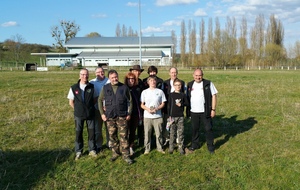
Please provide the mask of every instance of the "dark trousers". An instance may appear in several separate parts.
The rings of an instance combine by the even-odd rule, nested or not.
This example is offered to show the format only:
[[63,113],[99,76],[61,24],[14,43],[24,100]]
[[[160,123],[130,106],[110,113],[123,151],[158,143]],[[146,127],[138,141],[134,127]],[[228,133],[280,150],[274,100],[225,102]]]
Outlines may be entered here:
[[88,120],[84,120],[77,117],[75,117],[75,127],[76,131],[75,148],[75,152],[81,152],[82,154],[84,145],[83,134],[84,122],[86,121],[87,128],[88,134],[88,143],[89,151],[95,150],[95,142],[94,123],[94,119]]
[[134,142],[136,138],[136,131],[139,124],[139,116],[137,115],[131,115],[131,119],[127,122],[129,130],[129,136],[128,141],[129,139],[129,145],[130,147],[134,147]]
[[191,115],[192,133],[192,140],[191,147],[195,149],[199,149],[200,147],[200,124],[203,123],[205,131],[205,134],[207,146],[209,151],[213,151],[214,149],[214,138],[212,128],[212,119],[211,117],[207,118],[204,113],[192,113],[191,111]]

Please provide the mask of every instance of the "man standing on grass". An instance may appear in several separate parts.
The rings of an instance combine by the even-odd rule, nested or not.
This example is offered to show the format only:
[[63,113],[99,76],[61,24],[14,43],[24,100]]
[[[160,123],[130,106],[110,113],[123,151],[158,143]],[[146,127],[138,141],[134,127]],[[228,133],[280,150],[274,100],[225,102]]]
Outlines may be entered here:
[[[106,122],[103,122],[102,117],[101,119],[100,113],[98,107],[98,101],[95,105],[95,135],[96,149],[97,153],[101,152],[103,148],[102,146],[103,144],[103,142],[102,127],[104,123],[106,134],[106,146],[109,147],[109,135]],[[90,83],[94,85],[94,88],[97,95],[96,99],[98,100],[98,97],[102,89],[105,84],[110,83],[109,79],[106,76],[105,78],[105,73],[103,68],[101,67],[97,67],[95,71],[96,77],[95,79],[90,80]]]
[[96,101],[96,95],[93,84],[89,83],[88,79],[89,77],[89,71],[86,69],[81,69],[79,77],[80,77],[79,81],[70,88],[67,98],[69,99],[69,104],[74,110],[75,127],[76,131],[75,148],[76,155],[75,160],[78,160],[82,156],[84,143],[83,138],[83,132],[84,122],[86,122],[88,131],[88,138],[89,156],[96,157],[95,145],[94,134],[94,118],[95,110],[94,105]]
[[[127,121],[130,120],[130,116],[132,111],[132,100],[130,92],[127,86],[122,83],[118,81],[118,73],[114,70],[110,70],[108,73],[108,78],[109,76],[110,83],[104,86],[99,96],[98,101],[99,110],[101,114],[102,120],[107,122],[107,126],[109,131],[109,138],[110,144],[112,151],[112,156],[110,160],[115,161],[119,157],[120,153],[120,149],[123,156],[124,161],[131,165],[134,161],[130,159],[129,154],[128,129]],[[119,143],[118,134],[120,137],[120,141]]]
[[195,150],[200,148],[200,144],[199,142],[200,138],[200,134],[199,130],[201,121],[204,124],[206,140],[208,150],[212,155],[214,152],[214,138],[212,128],[212,118],[215,117],[216,113],[217,95],[218,91],[217,90],[212,82],[203,78],[203,71],[197,67],[193,74],[194,80],[188,83],[187,90],[187,98],[189,103],[189,107],[187,107],[187,117],[191,116],[192,134],[192,138],[191,147],[187,150],[189,154]]

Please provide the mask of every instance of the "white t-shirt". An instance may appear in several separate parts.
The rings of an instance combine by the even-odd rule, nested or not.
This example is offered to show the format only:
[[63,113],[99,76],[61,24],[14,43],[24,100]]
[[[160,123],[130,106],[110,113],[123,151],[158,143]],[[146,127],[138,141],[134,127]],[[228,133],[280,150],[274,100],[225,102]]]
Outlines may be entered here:
[[[141,102],[146,104],[145,105],[145,106],[151,108],[149,107],[157,108],[161,103],[166,102],[166,98],[164,92],[160,89],[157,88],[153,89],[152,89],[149,88],[143,91],[142,90],[141,98]],[[161,110],[159,110],[154,114],[152,114],[145,110],[144,113],[144,118],[157,118],[162,117],[162,115]]]
[[[194,82],[191,91],[191,98],[190,102],[191,106],[191,110],[190,111],[194,113],[203,113],[205,109],[204,106],[205,101],[203,87],[203,81],[202,81],[199,83]],[[218,93],[218,92],[213,83],[211,82],[210,86],[211,94],[213,95]]]

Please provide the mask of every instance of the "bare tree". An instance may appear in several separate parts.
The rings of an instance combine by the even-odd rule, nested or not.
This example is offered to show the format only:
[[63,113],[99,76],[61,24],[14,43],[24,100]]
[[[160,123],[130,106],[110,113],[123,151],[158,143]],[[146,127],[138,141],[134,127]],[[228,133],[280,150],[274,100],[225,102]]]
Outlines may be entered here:
[[80,26],[75,23],[75,21],[69,21],[61,20],[59,26],[53,26],[51,30],[51,34],[54,39],[55,39],[55,43],[53,43],[53,46],[59,50],[59,52],[66,52],[66,49],[64,48],[64,44],[68,42],[71,38],[75,37],[77,33],[80,29]]
[[221,58],[222,54],[221,49],[222,51],[221,36],[221,32],[220,23],[218,17],[216,17],[215,22],[214,38],[213,41],[213,51],[214,59],[213,59],[215,64],[219,66],[221,66],[222,62],[221,64]]
[[122,37],[124,37],[128,36],[127,33],[127,28],[123,23],[122,29],[121,33],[122,31]]
[[270,17],[269,23],[267,29],[266,43],[272,43],[280,46],[283,47],[284,30],[281,21],[278,19],[276,19],[274,14],[273,13]]
[[207,46],[206,53],[207,61],[210,65],[213,61],[213,50],[214,40],[213,29],[213,25],[212,18],[209,18],[208,27],[208,32],[207,30],[208,36]]
[[245,15],[242,19],[240,27],[240,31],[239,46],[239,50],[243,64],[245,64],[246,60],[247,46],[248,48],[247,39],[247,21]]
[[237,51],[236,29],[236,22],[234,16],[233,18],[227,17],[227,20],[225,24],[225,31],[222,32],[221,45],[221,61],[223,66],[230,65],[235,65],[236,63],[234,58],[236,57]]
[[116,27],[115,34],[116,37],[120,37],[121,35],[121,30],[119,22]]
[[11,54],[11,57],[13,57],[17,68],[21,58],[21,47],[25,40],[20,34],[16,34],[16,35],[11,37],[11,39],[5,41],[4,45],[6,46],[8,50]]
[[177,38],[176,34],[174,30],[173,31],[172,29],[171,34],[172,41],[174,45],[172,51],[173,62],[176,63],[177,66],[176,54],[177,52]]
[[186,30],[185,23],[184,19],[181,23],[181,32],[180,43],[181,57],[182,67],[184,67],[186,60]]
[[189,31],[189,58],[188,56],[189,60],[189,64],[190,62],[193,66],[195,63],[196,46],[197,45],[196,36],[196,25],[194,21],[190,20],[189,21],[189,27],[188,25]]
[[199,37],[200,35],[199,42],[199,48],[200,48],[199,50],[200,54],[203,54],[204,52],[205,36],[205,21],[203,19],[202,17],[201,22],[199,29]]

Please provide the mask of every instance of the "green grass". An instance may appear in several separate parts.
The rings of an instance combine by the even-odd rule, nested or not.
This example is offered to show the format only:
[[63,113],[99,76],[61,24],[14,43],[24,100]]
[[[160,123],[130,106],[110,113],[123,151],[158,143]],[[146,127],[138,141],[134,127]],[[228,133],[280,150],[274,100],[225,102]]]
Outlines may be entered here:
[[[40,72],[0,71],[0,88],[1,92],[0,103],[0,189],[215,189],[300,189],[300,121],[299,117],[300,105],[300,71],[291,70],[287,71],[204,71],[204,77],[213,81],[219,92],[218,97],[217,115],[214,121],[216,155],[210,155],[204,145],[193,154],[182,156],[176,152],[172,155],[163,155],[152,150],[149,155],[143,155],[143,148],[137,149],[134,165],[128,166],[121,158],[112,164],[109,160],[112,152],[105,150],[103,154],[95,159],[89,158],[86,151],[82,159],[74,162],[74,140],[75,136],[73,114],[66,97],[69,87],[78,80],[78,71],[72,71]],[[179,70],[179,77],[187,82],[192,80],[192,70]],[[185,127],[186,143],[190,144],[190,124],[187,119]],[[160,78],[167,78],[167,70],[159,71]],[[120,79],[122,82],[125,71],[120,71]],[[142,78],[147,74],[143,73]]]

